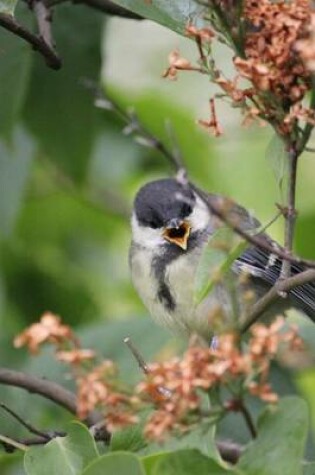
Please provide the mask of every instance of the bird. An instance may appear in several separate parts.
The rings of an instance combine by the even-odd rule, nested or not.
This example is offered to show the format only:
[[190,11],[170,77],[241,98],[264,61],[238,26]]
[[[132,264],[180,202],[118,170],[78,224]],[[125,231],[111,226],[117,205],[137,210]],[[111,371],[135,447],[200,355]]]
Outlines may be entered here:
[[[202,301],[195,301],[196,276],[205,251],[218,231],[227,225],[211,212],[210,202],[221,208],[229,219],[235,220],[246,233],[256,234],[265,239],[275,249],[284,249],[262,231],[259,221],[244,208],[229,198],[217,194],[204,192],[187,181],[174,178],[163,178],[145,184],[136,194],[131,219],[132,236],[129,254],[129,262],[132,281],[141,299],[156,322],[166,326],[174,332],[186,335],[196,335],[209,342],[219,330],[218,319],[222,318],[226,320],[228,327],[231,323],[231,313],[236,312],[230,284],[232,279],[236,292],[239,317],[246,311],[246,295],[250,295],[249,306],[268,291],[278,281],[282,268],[282,260],[276,253],[272,253],[263,248],[248,244],[231,263],[228,271],[212,288]],[[268,320],[291,307],[301,310],[315,322],[315,282],[310,282],[293,289],[268,310],[264,318]],[[306,269],[302,264],[291,264],[291,275],[297,274]]]

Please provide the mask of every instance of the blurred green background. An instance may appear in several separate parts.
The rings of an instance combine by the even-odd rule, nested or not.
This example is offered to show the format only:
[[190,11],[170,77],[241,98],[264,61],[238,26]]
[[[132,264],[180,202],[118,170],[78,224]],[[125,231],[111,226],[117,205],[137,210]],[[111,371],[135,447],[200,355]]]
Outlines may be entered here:
[[[108,18],[83,6],[61,5],[55,13],[54,33],[64,66],[60,72],[49,71],[40,57],[19,39],[0,29],[0,260],[0,345],[1,365],[47,377],[72,387],[63,367],[55,363],[49,349],[36,358],[12,347],[13,337],[47,310],[57,313],[79,333],[85,346],[96,348],[103,356],[112,358],[120,364],[123,378],[131,381],[138,377],[138,368],[121,341],[128,334],[147,359],[169,354],[183,344],[152,322],[131,285],[128,268],[129,214],[135,192],[146,181],[171,174],[169,165],[162,156],[137,144],[122,134],[123,125],[112,113],[94,108],[92,93],[81,84],[85,78],[101,83],[123,107],[134,107],[145,126],[166,142],[165,119],[171,120],[191,178],[206,189],[228,195],[248,208],[265,224],[272,219],[276,212],[275,203],[282,199],[272,167],[279,153],[271,129],[257,126],[242,128],[240,111],[218,102],[217,113],[225,134],[215,140],[197,125],[197,119],[208,119],[208,99],[214,90],[205,77],[184,72],[176,83],[160,79],[170,51],[178,47],[184,57],[196,59],[195,44],[154,23]],[[298,203],[299,215],[296,239],[296,251],[309,258],[315,258],[314,240],[315,224],[314,187],[315,177],[314,156],[306,154],[299,160]],[[0,401],[6,401],[16,411],[27,415],[30,421],[41,428],[62,429],[70,416],[48,402],[19,390],[0,386]],[[315,374],[312,368],[294,373],[275,367],[273,378],[280,393],[301,391],[315,410]],[[221,428],[222,433],[243,442],[247,438],[246,428],[232,415]],[[0,459],[1,475],[24,473],[19,456],[3,455]],[[16,423],[0,412],[0,433],[11,436],[28,436]],[[311,348],[315,347],[315,328],[305,319],[298,319]],[[220,64],[229,72],[229,54],[221,45],[217,50]],[[280,219],[268,230],[277,241],[282,239],[282,223]],[[16,15],[26,23],[31,21],[25,6],[20,5]]]

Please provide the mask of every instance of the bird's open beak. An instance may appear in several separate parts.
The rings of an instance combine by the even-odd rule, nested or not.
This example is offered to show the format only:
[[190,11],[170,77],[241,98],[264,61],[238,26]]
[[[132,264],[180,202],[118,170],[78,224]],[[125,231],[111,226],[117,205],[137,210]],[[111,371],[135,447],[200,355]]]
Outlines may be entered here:
[[174,219],[170,221],[168,226],[164,229],[163,233],[163,237],[168,241],[177,245],[184,250],[188,249],[187,248],[191,227],[187,222],[179,220]]

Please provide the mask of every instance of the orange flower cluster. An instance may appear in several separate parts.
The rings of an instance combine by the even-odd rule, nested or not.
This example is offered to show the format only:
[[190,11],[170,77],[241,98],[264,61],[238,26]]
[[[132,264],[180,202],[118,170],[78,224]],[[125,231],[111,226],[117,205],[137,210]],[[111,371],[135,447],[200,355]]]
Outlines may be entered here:
[[296,42],[296,49],[300,54],[302,58],[305,63],[308,70],[314,72],[315,70],[315,12],[312,12],[310,21],[309,25],[307,29],[308,33],[307,37]]
[[[199,66],[194,66],[177,51],[173,51],[169,56],[169,66],[162,76],[174,80],[180,70],[196,71],[209,75],[211,81],[218,85],[225,95],[231,99],[234,105],[241,107],[244,114],[244,124],[248,125],[253,121],[258,119],[260,124],[270,123],[281,135],[289,135],[297,121],[302,120],[312,125],[315,123],[314,111],[301,105],[306,92],[312,88],[310,72],[315,70],[315,12],[310,0],[244,0],[241,16],[236,2],[229,0],[209,0],[208,4],[211,21],[216,33],[210,28],[198,28],[190,23],[186,26],[186,35],[196,41],[199,53]],[[234,79],[227,79],[216,66],[212,53],[211,42],[216,35],[233,48],[236,55],[233,60],[238,74]],[[219,137],[223,131],[211,115],[210,121],[200,121],[198,122]],[[244,78],[250,82],[250,87],[238,86],[240,78]],[[217,19],[212,13],[219,10],[223,21]]]
[[55,345],[60,346],[67,341],[75,342],[75,337],[70,327],[61,323],[60,317],[50,312],[46,312],[42,316],[39,322],[33,324],[25,330],[14,339],[14,345],[16,349],[26,345],[29,351],[34,354],[38,353],[40,346],[45,343],[51,343]]
[[38,353],[40,346],[46,343],[53,344],[56,348],[55,356],[57,360],[70,365],[77,388],[77,414],[80,419],[85,419],[90,412],[97,408],[101,409],[106,420],[107,429],[112,432],[117,429],[136,422],[137,417],[133,406],[137,403],[137,398],[125,394],[117,390],[117,370],[113,362],[109,360],[105,360],[95,367],[96,354],[94,350],[80,348],[80,344],[70,327],[62,323],[60,317],[50,312],[45,312],[39,322],[32,325],[15,338],[14,346],[18,348],[25,345],[32,354]]
[[210,43],[215,36],[215,33],[211,29],[207,27],[198,29],[197,27],[191,24],[190,24],[186,26],[185,34],[189,37],[190,37],[201,43]]
[[[301,341],[297,334],[296,329],[292,327],[282,333],[278,332],[284,324],[284,319],[280,316],[270,327],[260,324],[253,326],[252,335],[246,348],[242,349],[239,341],[235,334],[227,334],[219,337],[218,347],[214,349],[210,348],[193,347],[188,349],[182,359],[176,358],[164,363],[150,365],[147,379],[139,384],[138,391],[141,397],[148,396],[156,403],[157,410],[149,419],[145,428],[146,437],[162,440],[168,430],[183,429],[189,424],[189,416],[198,417],[198,410],[200,406],[200,390],[208,391],[216,385],[221,384],[228,388],[235,382],[251,395],[256,396],[267,403],[275,403],[279,397],[273,392],[268,382],[270,362],[275,356],[281,344],[285,343],[292,348],[296,349],[301,347]],[[234,410],[237,405],[228,403],[223,406],[227,410]]]
[[235,66],[242,76],[250,80],[257,90],[271,92],[281,100],[289,99],[291,103],[301,100],[309,87],[309,73],[297,52],[295,46],[298,40],[305,36],[306,30],[310,22],[310,15],[311,11],[309,0],[296,0],[288,1],[282,0],[275,2],[268,0],[245,0],[243,16],[248,25],[248,31],[245,40],[245,59],[237,57],[234,61]]
[[[201,422],[204,418],[221,416],[228,411],[238,411],[242,406],[235,397],[235,391],[231,392],[232,399],[222,403],[216,410],[216,415],[211,413],[204,415],[200,396],[202,392],[208,393],[210,389],[217,385],[222,385],[228,389],[232,387],[255,396],[268,403],[275,403],[278,397],[273,391],[268,382],[270,363],[283,343],[291,350],[301,349],[301,341],[294,326],[283,330],[284,319],[279,317],[268,327],[262,324],[252,326],[250,339],[246,345],[242,345],[237,335],[231,333],[219,336],[217,348],[190,347],[181,358],[174,358],[168,361],[149,365],[144,380],[135,388],[126,388],[117,380],[117,368],[111,360],[104,360],[95,366],[95,354],[93,350],[80,349],[78,341],[69,327],[61,323],[60,318],[50,313],[45,313],[39,322],[31,326],[15,339],[16,347],[26,345],[32,353],[38,352],[39,346],[46,342],[51,343],[57,347],[56,359],[71,365],[73,377],[77,386],[77,412],[79,418],[84,419],[95,409],[100,410],[104,415],[105,426],[111,432],[139,421],[137,412],[153,402],[157,410],[149,417],[145,426],[145,435],[149,438],[160,440],[164,438],[168,432],[175,429],[186,430],[194,423]],[[66,350],[62,349],[66,342],[68,346]]]
[[76,337],[71,328],[67,325],[63,324],[60,317],[50,312],[45,312],[41,317],[39,322],[33,324],[25,330],[14,339],[14,345],[17,349],[25,345],[31,353],[34,354],[38,353],[41,346],[47,343],[53,344],[56,348],[56,359],[63,362],[71,365],[78,366],[86,361],[93,360],[96,356],[94,351],[89,349],[81,349],[79,341]]
[[78,390],[77,395],[78,400],[77,405],[78,418],[85,419],[88,414],[97,408],[101,410],[104,414],[107,429],[112,432],[120,428],[137,422],[138,420],[134,406],[138,403],[137,399],[116,390],[117,383],[116,381],[117,371],[113,361],[106,360],[92,370],[83,375],[78,377],[76,380]]

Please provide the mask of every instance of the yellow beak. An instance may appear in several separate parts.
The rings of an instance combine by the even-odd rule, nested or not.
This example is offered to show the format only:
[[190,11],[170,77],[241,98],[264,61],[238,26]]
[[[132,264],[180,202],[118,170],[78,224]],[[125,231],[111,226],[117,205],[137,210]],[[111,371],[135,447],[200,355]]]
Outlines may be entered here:
[[188,240],[190,233],[191,228],[189,224],[184,221],[174,227],[172,225],[165,228],[163,232],[163,237],[168,241],[177,245],[184,250],[186,250],[188,245]]

